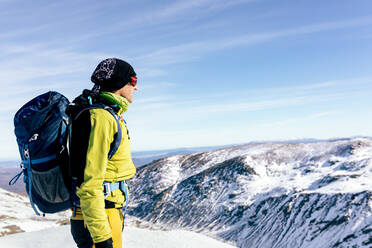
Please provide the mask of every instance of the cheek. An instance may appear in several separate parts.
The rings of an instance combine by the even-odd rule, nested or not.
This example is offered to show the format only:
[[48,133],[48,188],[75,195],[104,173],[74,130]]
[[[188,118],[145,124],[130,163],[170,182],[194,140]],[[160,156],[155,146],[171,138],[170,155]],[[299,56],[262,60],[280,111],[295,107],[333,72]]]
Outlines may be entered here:
[[124,94],[129,95],[131,93],[129,89],[126,89],[124,92]]

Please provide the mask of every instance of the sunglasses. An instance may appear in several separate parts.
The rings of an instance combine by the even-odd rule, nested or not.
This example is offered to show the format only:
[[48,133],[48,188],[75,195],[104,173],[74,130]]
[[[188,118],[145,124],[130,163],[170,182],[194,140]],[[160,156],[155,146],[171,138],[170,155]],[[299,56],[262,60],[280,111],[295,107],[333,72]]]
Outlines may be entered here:
[[137,84],[137,77],[131,77],[131,81],[129,82],[134,88]]

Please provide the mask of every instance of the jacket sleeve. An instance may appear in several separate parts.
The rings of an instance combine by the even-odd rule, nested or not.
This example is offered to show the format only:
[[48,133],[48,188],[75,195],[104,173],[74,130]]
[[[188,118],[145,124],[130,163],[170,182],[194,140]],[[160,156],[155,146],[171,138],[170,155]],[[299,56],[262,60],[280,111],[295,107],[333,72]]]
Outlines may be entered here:
[[84,181],[77,190],[77,194],[80,199],[80,206],[88,229],[94,242],[97,243],[110,239],[112,235],[105,209],[103,190],[103,186],[102,186],[105,176],[108,158],[108,153],[116,131],[116,123],[111,114],[105,110],[101,109],[94,109],[90,111],[91,129],[86,157],[86,163],[84,171]]

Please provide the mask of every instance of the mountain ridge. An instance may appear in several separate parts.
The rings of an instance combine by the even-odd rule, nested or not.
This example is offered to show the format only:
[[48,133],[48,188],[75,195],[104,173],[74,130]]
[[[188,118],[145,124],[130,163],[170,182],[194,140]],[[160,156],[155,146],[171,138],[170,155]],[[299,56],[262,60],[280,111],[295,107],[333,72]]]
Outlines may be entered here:
[[[134,199],[130,205],[129,213],[141,219],[154,223],[206,233],[237,243],[239,247],[287,247],[290,243],[295,247],[315,247],[328,239],[333,242],[326,247],[350,247],[347,245],[359,245],[356,247],[366,247],[372,244],[369,228],[372,224],[372,209],[371,185],[372,165],[371,161],[372,147],[372,138],[357,138],[342,140],[293,144],[273,143],[242,145],[189,155],[179,155],[156,160],[138,170],[138,175],[132,182]],[[267,228],[280,222],[279,233]],[[311,217],[312,222],[301,222],[302,214]],[[352,215],[348,211],[361,213],[364,217],[362,221],[358,215]],[[262,206],[274,204],[272,209],[262,210]],[[328,209],[332,209],[335,216],[328,216]],[[349,227],[350,222],[357,226],[352,231]],[[295,230],[304,226],[302,233]],[[303,206],[307,206],[304,213],[300,211]],[[255,238],[254,233],[260,233],[259,238]],[[350,203],[351,209],[342,202]],[[289,214],[285,214],[285,209],[290,209]],[[314,207],[309,206],[307,202],[312,202]],[[336,236],[335,230],[341,234]],[[309,236],[302,236],[305,232]],[[266,216],[271,216],[268,220]]]

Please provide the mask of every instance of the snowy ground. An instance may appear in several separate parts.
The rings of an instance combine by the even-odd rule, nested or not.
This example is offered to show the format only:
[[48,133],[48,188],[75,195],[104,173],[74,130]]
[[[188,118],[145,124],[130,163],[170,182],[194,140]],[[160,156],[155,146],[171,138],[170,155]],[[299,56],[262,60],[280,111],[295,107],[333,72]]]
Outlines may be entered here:
[[70,211],[61,212],[57,214],[48,214],[44,217],[36,215],[30,205],[28,197],[13,193],[0,188],[0,237],[9,234],[17,233],[22,232],[37,231],[43,229],[62,225],[69,222],[67,221],[71,215]]
[[[68,222],[71,212],[69,211],[51,215],[50,213],[45,217],[40,217],[36,216],[31,207],[27,197],[0,189],[0,248],[10,247],[13,248],[25,248],[29,247],[46,248],[75,247],[75,243],[72,239],[69,229],[69,225],[59,226]],[[127,216],[126,225],[124,232],[124,247],[129,248],[133,247],[140,248],[154,247],[171,248],[183,248],[204,247],[227,248],[234,247],[203,235],[192,232],[178,230],[172,231],[164,231],[165,228],[147,224],[134,218]],[[133,226],[145,227],[149,229],[138,228]]]
[[[174,231],[154,231],[130,227],[126,227],[123,233],[124,243],[123,247],[128,248],[197,248],[201,247],[226,248],[231,248],[236,247],[212,239],[203,235],[191,232],[178,230]],[[72,247],[76,247],[69,230],[69,226],[59,227],[51,228],[35,232],[28,232],[10,235],[0,238],[0,247],[23,248],[49,248]]]

